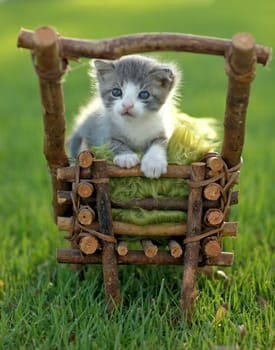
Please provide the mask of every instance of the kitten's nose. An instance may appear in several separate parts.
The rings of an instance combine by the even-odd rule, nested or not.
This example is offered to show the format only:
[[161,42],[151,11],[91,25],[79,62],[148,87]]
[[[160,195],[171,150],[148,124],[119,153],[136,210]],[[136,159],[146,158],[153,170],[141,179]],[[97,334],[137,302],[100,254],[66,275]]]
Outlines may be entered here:
[[133,110],[134,104],[131,102],[127,103],[123,103],[122,105],[123,109],[123,113],[128,113],[132,108]]

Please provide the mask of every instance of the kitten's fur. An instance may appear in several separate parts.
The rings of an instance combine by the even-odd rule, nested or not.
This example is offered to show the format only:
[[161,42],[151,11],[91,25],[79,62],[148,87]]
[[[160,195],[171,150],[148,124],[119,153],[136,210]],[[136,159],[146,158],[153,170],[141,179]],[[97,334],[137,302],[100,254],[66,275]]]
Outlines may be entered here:
[[[114,164],[123,167],[130,168],[141,162],[141,169],[145,176],[151,178],[157,178],[167,172],[167,159],[166,152],[168,140],[173,131],[173,125],[171,115],[174,93],[179,81],[179,74],[174,65],[161,63],[156,60],[136,55],[129,55],[115,61],[95,60],[94,64],[99,95],[93,99],[77,118],[76,125],[69,141],[71,156],[76,157],[79,151],[81,142],[85,139],[89,145],[100,145],[109,140],[111,149],[114,153]],[[141,150],[144,154],[140,162],[138,154]]]

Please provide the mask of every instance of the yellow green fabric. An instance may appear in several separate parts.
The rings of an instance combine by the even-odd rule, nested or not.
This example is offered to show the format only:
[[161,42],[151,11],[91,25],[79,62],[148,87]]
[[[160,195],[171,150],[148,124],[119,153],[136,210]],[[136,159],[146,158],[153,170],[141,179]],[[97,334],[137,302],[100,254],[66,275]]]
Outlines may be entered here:
[[[207,153],[211,151],[217,150],[219,144],[217,134],[217,124],[215,120],[208,118],[195,118],[182,113],[175,116],[175,129],[168,145],[168,164],[187,165],[199,160]],[[187,198],[188,192],[188,187],[184,179],[173,179],[169,178],[151,179],[140,177],[127,177],[123,178],[112,178],[109,184],[110,194],[112,201],[121,201],[135,199],[153,198],[157,199],[172,198]],[[181,223],[186,222],[186,213],[176,210],[155,210],[133,209],[112,209],[113,220],[126,222],[140,225],[174,223]],[[93,147],[93,151],[98,159],[106,159],[109,164],[112,164],[113,155],[109,148],[108,143],[99,147]]]

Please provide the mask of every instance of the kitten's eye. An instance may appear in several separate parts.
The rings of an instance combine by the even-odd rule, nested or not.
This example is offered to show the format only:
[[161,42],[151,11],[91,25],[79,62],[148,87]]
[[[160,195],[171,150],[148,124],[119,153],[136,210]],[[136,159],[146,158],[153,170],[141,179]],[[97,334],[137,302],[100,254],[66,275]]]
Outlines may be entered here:
[[122,90],[119,88],[114,88],[112,91],[112,95],[115,97],[121,97],[122,95]]
[[147,100],[150,96],[150,93],[146,90],[144,90],[139,93],[139,98],[143,100]]

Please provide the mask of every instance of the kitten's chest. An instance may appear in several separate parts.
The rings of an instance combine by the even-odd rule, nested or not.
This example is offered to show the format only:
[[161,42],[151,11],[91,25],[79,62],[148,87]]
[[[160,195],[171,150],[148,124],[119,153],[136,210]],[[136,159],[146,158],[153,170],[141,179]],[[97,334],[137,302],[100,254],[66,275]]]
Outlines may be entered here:
[[158,117],[150,117],[152,118],[145,119],[143,118],[139,120],[137,119],[121,121],[116,121],[113,126],[113,137],[119,139],[123,142],[133,150],[140,151],[145,151],[150,145],[152,141],[158,138],[163,137],[168,137],[167,127],[164,122],[162,118]]

